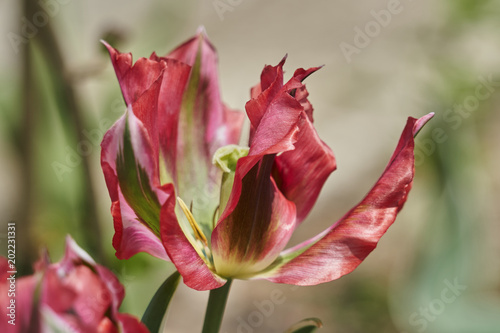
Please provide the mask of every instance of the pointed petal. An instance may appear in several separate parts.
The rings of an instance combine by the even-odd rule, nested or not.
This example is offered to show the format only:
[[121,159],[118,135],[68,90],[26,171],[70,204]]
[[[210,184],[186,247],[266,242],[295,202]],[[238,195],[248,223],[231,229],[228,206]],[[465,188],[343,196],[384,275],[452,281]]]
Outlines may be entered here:
[[273,175],[277,183],[279,188],[288,200],[294,202],[297,208],[297,222],[299,223],[304,220],[314,205],[322,187],[328,177],[336,168],[336,163],[333,154],[328,146],[322,142],[308,117],[301,122],[297,140],[294,150],[287,151],[276,157],[275,168]]
[[150,89],[151,85],[163,75],[163,71],[166,66],[166,62],[157,61],[144,58],[138,59],[134,65],[131,53],[121,53],[105,42],[102,43],[107,47],[112,63],[114,67],[126,104],[130,105],[136,101],[145,92]]
[[271,66],[269,65],[265,66],[261,74],[260,91],[264,91],[273,85],[277,84],[280,88],[283,84],[283,72],[282,68],[286,61],[288,55],[285,55],[281,60],[276,66]]
[[[251,89],[251,98],[246,107],[248,116],[251,122],[252,132],[251,138],[253,135],[253,130],[258,126],[263,115],[266,109],[272,100],[283,87],[283,67],[286,59],[286,55],[277,66],[266,66],[262,72],[261,77],[261,82]],[[313,67],[306,70],[300,68],[295,71],[293,77],[287,84],[289,90],[292,90],[290,94],[297,99],[303,107],[312,122],[312,105],[307,101],[308,93],[304,86],[301,82],[310,75],[322,67]]]
[[164,166],[165,180],[171,182],[175,181],[176,168],[175,164],[179,113],[184,92],[192,67],[174,59],[160,58],[153,53],[150,58],[140,58],[133,64],[131,53],[123,54],[104,43],[108,49],[124,97],[127,105],[132,107],[133,113],[143,124],[149,135],[154,154],[158,160],[161,149]]
[[[298,101],[289,92],[300,86],[300,82],[290,82],[283,86],[281,80],[281,63],[275,67],[266,67],[263,75],[267,79],[276,77],[277,79],[268,85],[267,89],[256,98],[247,103],[247,113],[253,120],[255,126],[248,156],[238,159],[232,190],[225,208],[212,234],[212,248],[216,271],[224,276],[237,277],[249,276],[270,264],[287,243],[295,227],[296,219],[295,205],[280,192],[271,176],[275,155],[286,151],[293,150],[300,124],[306,117],[304,110]],[[273,91],[273,85],[281,87],[279,91]]]
[[105,134],[102,145],[101,163],[112,202],[112,208],[115,230],[113,241],[117,257],[122,259],[126,259],[139,252],[143,251],[168,261],[168,257],[159,238],[159,219],[161,204],[168,196],[174,195],[173,191],[169,193],[157,188],[159,182],[157,166],[149,141],[149,137],[141,122],[134,115],[130,110]]
[[[311,123],[313,122],[313,108],[311,104],[307,98],[309,94],[304,84],[301,87],[297,88],[294,94],[295,98],[297,99],[304,109]],[[297,69],[294,73],[293,77],[297,80],[301,82],[307,78],[310,75],[321,68],[322,66],[318,67],[315,67],[305,70],[302,68]]]
[[225,280],[213,273],[198,253],[186,236],[177,220],[175,212],[175,198],[169,197],[161,208],[161,237],[165,248],[172,261],[183,278],[184,283],[188,286],[196,290],[209,290],[217,288],[225,284]]
[[[251,131],[250,142],[251,150],[250,155],[278,153],[293,149],[296,139],[295,135],[298,130],[298,117],[303,117],[302,112],[306,114],[310,121],[312,121],[312,107],[307,99],[308,93],[301,81],[321,67],[316,67],[305,70],[300,68],[296,70],[293,77],[283,86],[283,71],[282,67],[286,57],[276,66],[266,66],[263,71],[261,77],[261,83],[252,89],[252,98],[246,105],[246,111],[251,123]],[[276,144],[275,138],[280,138],[287,132],[289,133],[288,137],[289,141],[279,140],[281,145],[272,146]],[[273,147],[272,151],[267,149]]]
[[[332,152],[319,138],[312,124],[312,115],[313,109],[307,98],[308,93],[302,81],[321,67],[315,67],[305,70],[301,68],[296,70],[291,80],[282,87],[282,67],[284,60],[276,67],[266,66],[261,76],[261,84],[252,90],[252,100],[247,103],[247,112],[255,127],[251,141],[251,154],[278,152],[283,153],[276,157],[275,169],[273,175],[279,188],[288,200],[294,201],[297,208],[297,222],[301,222],[307,215],[313,206],[325,181],[329,175],[336,167],[335,160]],[[290,131],[289,140],[281,142],[270,151],[270,137],[283,135],[280,131],[285,132]],[[293,117],[297,114],[284,106],[288,103],[293,106],[295,112],[304,112],[307,116],[299,122]],[[276,87],[281,87],[280,91],[290,92],[282,96],[276,91]],[[288,102],[279,104],[277,98],[286,98]],[[295,125],[295,127],[286,126],[290,123]],[[260,95],[254,95],[263,89]],[[276,110],[273,109],[276,104]]]
[[180,46],[166,57],[186,63],[192,67],[189,81],[187,85],[178,119],[179,123],[176,160],[178,181],[176,187],[179,196],[190,206],[192,205],[192,212],[196,220],[206,229],[210,229],[213,217],[218,204],[219,190],[218,183],[220,176],[220,171],[212,163],[212,157],[216,150],[222,146],[238,143],[244,117],[244,113],[231,111],[223,105],[220,94],[217,71],[217,56],[214,48],[203,31],[199,31],[198,35]]
[[[197,137],[196,143],[201,151],[206,154],[205,159],[210,166],[213,154],[219,147],[237,143],[241,130],[244,114],[240,112],[231,111],[223,106],[220,94],[217,71],[217,55],[215,49],[202,30],[198,35],[183,44],[170,53],[167,57],[180,61],[192,66],[191,75],[185,96],[184,105],[185,110],[181,114],[181,125],[184,131],[183,140],[190,133]],[[234,134],[226,137],[226,133]]]
[[252,142],[255,130],[259,127],[260,122],[270,104],[281,90],[283,86],[283,67],[286,57],[276,66],[266,66],[262,72],[261,77],[261,82],[251,89],[251,100],[246,103],[245,107],[250,123],[250,142]]
[[77,244],[71,236],[67,235],[66,240],[65,253],[63,258],[59,264],[65,271],[69,271],[74,268],[74,266],[83,262],[87,264],[92,266],[96,265],[96,264],[92,257]]
[[414,136],[420,129],[434,114],[430,114],[419,119],[409,118],[396,149],[389,163],[381,177],[363,200],[336,223],[332,226],[317,236],[293,248],[283,252],[281,256],[267,272],[262,273],[260,277],[274,282],[301,285],[313,285],[334,280],[354,270],[376,246],[382,236],[392,224],[403,205],[411,188],[414,174]]

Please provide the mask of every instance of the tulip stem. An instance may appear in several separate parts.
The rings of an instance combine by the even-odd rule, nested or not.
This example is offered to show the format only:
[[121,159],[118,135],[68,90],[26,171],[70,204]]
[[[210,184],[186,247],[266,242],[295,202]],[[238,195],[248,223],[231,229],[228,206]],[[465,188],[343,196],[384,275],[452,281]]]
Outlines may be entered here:
[[222,321],[230,288],[232,280],[228,279],[225,285],[217,289],[210,290],[210,292],[202,333],[217,333],[219,332]]

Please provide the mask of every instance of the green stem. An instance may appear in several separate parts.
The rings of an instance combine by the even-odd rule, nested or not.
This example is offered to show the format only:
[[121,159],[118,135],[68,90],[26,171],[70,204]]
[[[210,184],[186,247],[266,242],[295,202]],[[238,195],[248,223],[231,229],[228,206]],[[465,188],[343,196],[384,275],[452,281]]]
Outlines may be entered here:
[[203,328],[202,333],[217,333],[219,332],[222,321],[230,288],[232,280],[227,280],[226,284],[220,288],[211,290],[207,306]]

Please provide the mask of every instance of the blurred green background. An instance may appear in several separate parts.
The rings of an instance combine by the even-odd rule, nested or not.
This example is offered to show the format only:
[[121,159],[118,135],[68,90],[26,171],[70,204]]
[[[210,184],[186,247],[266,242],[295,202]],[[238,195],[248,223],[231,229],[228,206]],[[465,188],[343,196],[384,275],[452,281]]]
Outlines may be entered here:
[[[500,92],[500,2],[484,0],[297,1],[231,0],[184,1],[6,0],[0,1],[0,161],[0,253],[6,254],[6,223],[17,222],[17,262],[20,273],[29,274],[41,248],[46,246],[55,262],[62,256],[65,235],[69,234],[99,262],[109,266],[127,288],[122,310],[140,316],[157,287],[173,269],[172,265],[141,254],[128,261],[116,260],[111,243],[113,231],[109,199],[99,163],[101,136],[124,111],[124,104],[110,61],[98,39],[104,39],[123,52],[132,52],[135,59],[155,51],[163,55],[194,34],[199,25],[204,25],[219,54],[219,72],[223,99],[230,107],[242,109],[265,64],[275,64],[288,52],[286,70],[289,76],[297,67],[326,66],[305,81],[315,110],[315,123],[319,134],[337,156],[338,170],[330,177],[313,211],[291,242],[296,243],[327,228],[362,198],[377,179],[391,155],[408,116],[419,117],[431,111],[437,114],[417,139],[415,184],[406,206],[374,252],[355,272],[338,280],[318,286],[298,288],[261,281],[235,281],[221,332],[281,332],[301,318],[320,317],[324,324],[323,332],[361,333],[366,332],[500,333],[500,192]],[[199,332],[208,294],[181,286],[176,294],[165,332]],[[285,299],[268,312],[259,310],[275,289],[282,291]]]

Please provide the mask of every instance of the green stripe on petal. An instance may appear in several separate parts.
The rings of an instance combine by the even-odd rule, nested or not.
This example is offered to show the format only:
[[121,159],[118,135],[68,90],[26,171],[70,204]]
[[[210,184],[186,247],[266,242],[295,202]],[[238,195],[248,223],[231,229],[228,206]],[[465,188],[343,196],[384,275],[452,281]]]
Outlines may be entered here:
[[209,78],[203,72],[202,66],[208,66],[202,63],[204,59],[202,54],[203,42],[202,36],[197,40],[198,47],[185,93],[179,115],[179,132],[177,152],[177,186],[179,196],[183,198],[187,205],[192,206],[192,213],[204,231],[211,231],[213,216],[218,203],[218,188],[212,178],[216,178],[213,174],[216,168],[211,168],[208,143],[206,139],[207,121],[207,111],[211,111],[212,104]]
[[256,159],[251,156],[241,158],[238,163],[238,169],[247,169],[246,164],[254,164],[242,179],[237,169],[233,186],[233,197],[236,192],[240,194],[236,205],[229,214],[226,208],[212,234],[212,252],[217,273],[225,277],[246,279],[255,275],[267,267],[274,261],[285,246],[294,230],[296,213],[295,204],[289,201],[280,193],[270,175],[273,164],[274,155],[265,155],[256,164],[252,161]]
[[180,46],[167,56],[191,66],[190,75],[184,91],[178,122],[175,160],[176,166],[176,178],[175,183],[177,194],[186,204],[202,230],[208,235],[213,230],[213,221],[219,205],[219,196],[221,171],[212,164],[212,156],[219,147],[238,142],[244,115],[243,113],[230,110],[223,105],[220,94],[217,71],[217,57],[215,48],[211,45],[205,33],[200,31],[197,36]]
[[161,206],[157,197],[156,193],[152,190],[149,177],[144,167],[141,166],[134,152],[129,125],[129,120],[127,116],[124,129],[122,146],[118,153],[116,164],[119,184],[121,191],[127,202],[134,211],[142,223],[146,225],[160,238],[160,231],[159,224],[160,216],[160,210]]

